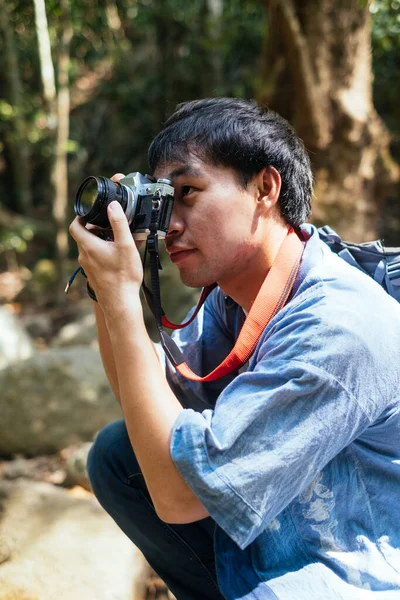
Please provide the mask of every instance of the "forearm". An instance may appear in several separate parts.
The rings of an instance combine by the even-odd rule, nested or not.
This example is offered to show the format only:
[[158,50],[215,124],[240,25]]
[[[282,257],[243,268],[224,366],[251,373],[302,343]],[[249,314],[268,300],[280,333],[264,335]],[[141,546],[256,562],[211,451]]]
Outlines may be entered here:
[[[115,364],[114,353],[112,348],[109,334],[102,309],[98,303],[94,302],[94,310],[96,321],[98,342],[103,365],[112,390],[119,403],[121,403],[120,398],[119,385],[117,371]],[[153,349],[156,356],[163,369],[164,364],[154,344],[152,342]]]
[[113,351],[111,344],[109,335],[103,312],[99,304],[95,302],[93,302],[96,321],[98,341],[101,356],[105,372],[113,392],[119,403],[121,404],[118,378]]
[[170,440],[172,427],[183,408],[169,387],[151,341],[145,327],[139,299],[131,303],[129,312],[106,317],[106,321],[114,354],[116,369],[118,376],[121,405],[129,436],[158,515],[165,521],[174,522],[187,522],[204,518],[207,513],[178,471],[170,455]]

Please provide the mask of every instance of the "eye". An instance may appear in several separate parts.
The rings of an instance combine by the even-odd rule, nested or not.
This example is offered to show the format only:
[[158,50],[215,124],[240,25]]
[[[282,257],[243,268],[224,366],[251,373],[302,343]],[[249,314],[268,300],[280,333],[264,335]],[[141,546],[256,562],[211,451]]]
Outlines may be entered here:
[[182,197],[183,197],[187,196],[191,194],[195,191],[196,191],[196,188],[192,187],[194,186],[190,186],[186,185],[188,186],[182,186]]

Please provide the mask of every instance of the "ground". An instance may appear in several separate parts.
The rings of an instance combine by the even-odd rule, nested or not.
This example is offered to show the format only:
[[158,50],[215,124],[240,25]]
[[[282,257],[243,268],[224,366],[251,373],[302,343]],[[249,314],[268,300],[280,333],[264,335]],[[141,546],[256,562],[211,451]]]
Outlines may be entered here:
[[[10,460],[0,460],[0,479],[14,480],[21,477],[35,481],[43,481],[54,485],[66,487],[69,493],[77,497],[85,497],[93,495],[90,491],[79,485],[74,485],[69,478],[67,471],[67,459],[76,448],[68,448],[55,455],[44,456],[46,455],[30,458],[17,456]],[[154,571],[149,566],[149,571],[146,583],[146,594],[142,600],[175,600],[175,598]]]

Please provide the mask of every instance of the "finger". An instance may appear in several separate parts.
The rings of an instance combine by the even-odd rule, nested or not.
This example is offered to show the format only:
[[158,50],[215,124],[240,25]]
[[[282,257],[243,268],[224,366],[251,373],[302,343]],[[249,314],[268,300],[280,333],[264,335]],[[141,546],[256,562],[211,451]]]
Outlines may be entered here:
[[116,173],[118,174],[114,174],[110,179],[115,182],[117,182],[121,179],[125,177],[125,175],[121,173]]
[[73,239],[81,246],[89,244],[98,243],[94,240],[98,240],[100,241],[98,237],[94,235],[86,228],[80,217],[76,217],[69,227],[69,231]]
[[115,243],[133,243],[132,236],[129,227],[128,221],[122,208],[118,201],[113,201],[108,205],[107,210],[108,217],[113,231]]
[[82,229],[85,229],[85,227],[82,223],[80,217],[75,217],[75,218],[72,222],[69,227],[69,230],[70,234],[74,240],[78,242],[81,238],[82,234]]

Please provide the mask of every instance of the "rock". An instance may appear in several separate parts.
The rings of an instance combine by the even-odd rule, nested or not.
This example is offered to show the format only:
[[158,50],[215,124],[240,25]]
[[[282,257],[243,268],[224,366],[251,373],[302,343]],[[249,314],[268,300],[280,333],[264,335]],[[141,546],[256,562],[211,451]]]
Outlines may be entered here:
[[0,482],[0,562],[0,600],[138,600],[143,596],[145,582],[149,568],[141,553],[122,532],[91,495],[86,492],[85,497],[79,498],[67,491],[49,484],[20,480],[16,482]]
[[86,442],[79,447],[70,451],[66,463],[66,478],[63,485],[69,486],[78,485],[89,491],[91,490],[91,488],[86,467],[87,463],[87,459],[92,443],[90,442]]
[[34,338],[50,339],[51,333],[53,327],[52,316],[49,312],[45,313],[40,313],[36,312],[36,313],[28,317],[24,317],[22,321],[24,324],[26,330],[31,337]]
[[[30,479],[61,485],[64,483],[67,477],[66,460],[67,460],[66,451],[70,452],[69,448],[55,455],[42,455],[37,457],[29,458],[18,456],[14,459],[10,460],[4,460],[0,461],[0,480],[13,480],[21,478]],[[75,481],[72,485],[76,485]]]
[[0,340],[0,370],[5,368],[10,365],[24,359],[31,357],[35,352],[33,344],[30,338],[19,322],[16,316],[4,308],[0,307],[0,329],[1,333]]
[[10,456],[14,454],[33,456],[40,454],[53,453],[82,441],[91,441],[96,433],[108,423],[121,417],[121,410],[111,390],[105,374],[99,353],[88,347],[77,346],[66,348],[55,348],[14,365],[0,371],[0,421],[1,425],[0,448],[0,456]]
[[52,342],[51,346],[58,347],[77,345],[89,345],[94,348],[98,348],[96,322],[94,313],[93,312],[85,315],[76,321],[65,325],[59,332]]

